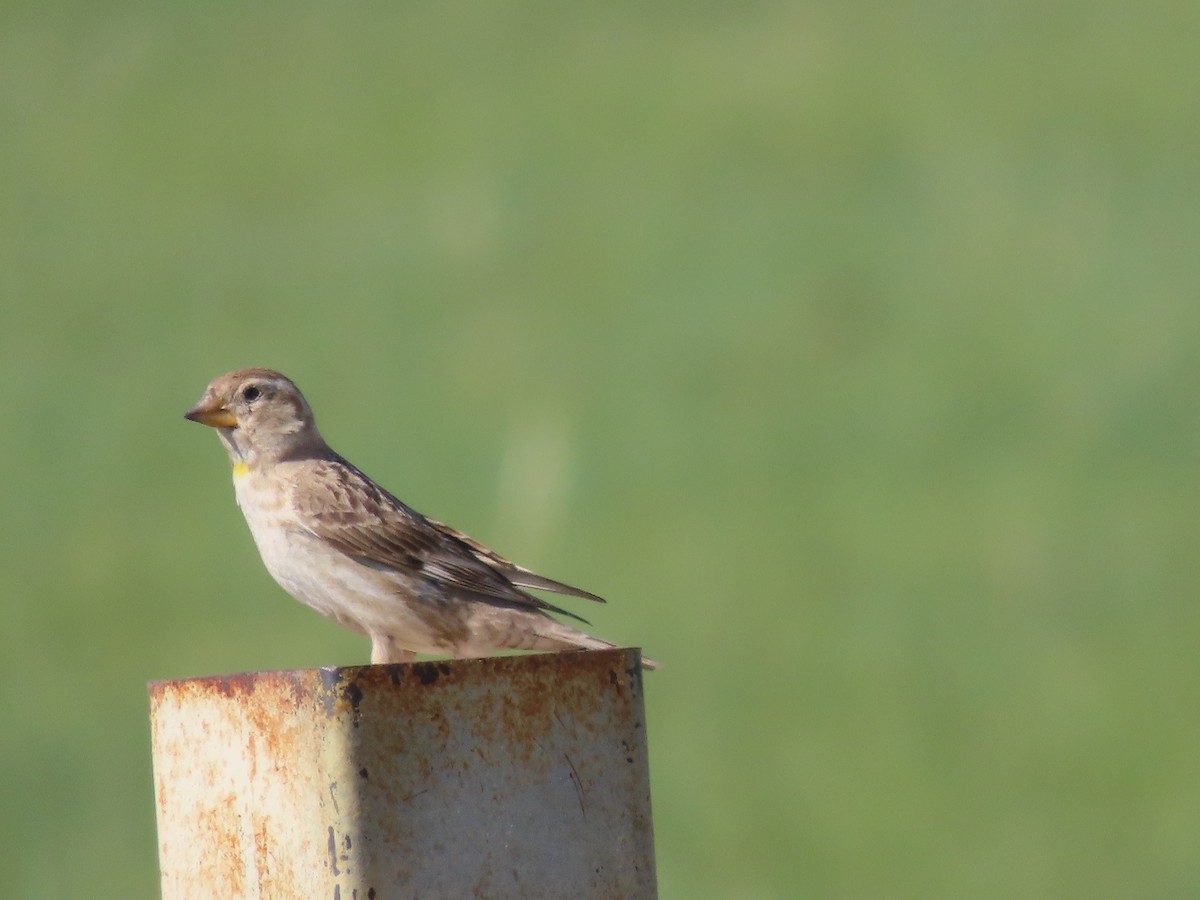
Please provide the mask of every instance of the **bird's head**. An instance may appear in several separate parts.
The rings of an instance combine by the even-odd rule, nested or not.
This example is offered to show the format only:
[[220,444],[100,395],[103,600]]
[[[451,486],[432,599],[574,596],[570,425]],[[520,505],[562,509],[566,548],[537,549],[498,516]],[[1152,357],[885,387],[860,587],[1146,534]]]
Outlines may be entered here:
[[273,462],[306,455],[325,447],[308,403],[292,381],[276,371],[251,367],[225,374],[212,381],[197,404],[185,414],[185,418],[215,428],[235,464],[253,465],[261,461]]

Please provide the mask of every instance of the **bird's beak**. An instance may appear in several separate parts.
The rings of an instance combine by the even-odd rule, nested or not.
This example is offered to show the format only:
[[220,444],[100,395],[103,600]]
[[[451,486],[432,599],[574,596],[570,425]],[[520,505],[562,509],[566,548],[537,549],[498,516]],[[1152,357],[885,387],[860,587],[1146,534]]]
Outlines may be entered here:
[[185,414],[185,418],[201,424],[216,428],[235,428],[238,424],[236,416],[218,400],[210,394],[206,394],[196,405]]

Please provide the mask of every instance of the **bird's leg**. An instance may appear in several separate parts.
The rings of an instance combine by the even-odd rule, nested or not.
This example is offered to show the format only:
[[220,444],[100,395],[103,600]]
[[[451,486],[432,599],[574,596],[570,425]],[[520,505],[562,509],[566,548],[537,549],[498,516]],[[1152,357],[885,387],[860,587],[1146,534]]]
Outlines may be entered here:
[[375,665],[412,662],[416,656],[415,652],[398,646],[391,635],[378,635],[374,634],[370,636],[372,641],[371,664]]

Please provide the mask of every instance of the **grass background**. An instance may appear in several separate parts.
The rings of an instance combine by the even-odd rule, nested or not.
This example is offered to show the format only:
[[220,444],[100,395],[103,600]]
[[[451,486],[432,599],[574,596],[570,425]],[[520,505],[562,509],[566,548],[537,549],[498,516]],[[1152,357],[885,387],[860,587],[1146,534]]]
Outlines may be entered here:
[[364,661],[366,644],[287,599],[263,571],[237,510],[216,438],[180,417],[214,374],[243,365],[276,366],[300,382],[334,445],[406,500],[531,566],[609,596],[595,629],[668,663],[647,681],[661,895],[674,898],[1180,897],[1200,894],[1200,745],[1198,392],[1200,123],[1195,109],[1197,6],[1189,3],[666,3],[228,4],[62,1],[0,9],[0,445],[5,598],[0,613],[0,896],[147,897],[158,890],[145,681],[222,672]]

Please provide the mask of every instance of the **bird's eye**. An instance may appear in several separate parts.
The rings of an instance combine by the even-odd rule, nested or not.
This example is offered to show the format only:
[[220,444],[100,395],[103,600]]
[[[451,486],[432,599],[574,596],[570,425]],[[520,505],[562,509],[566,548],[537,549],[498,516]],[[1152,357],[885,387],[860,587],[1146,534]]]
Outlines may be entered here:
[[242,394],[243,399],[248,402],[252,402],[260,397],[261,393],[260,389],[257,387],[252,385],[244,388]]

